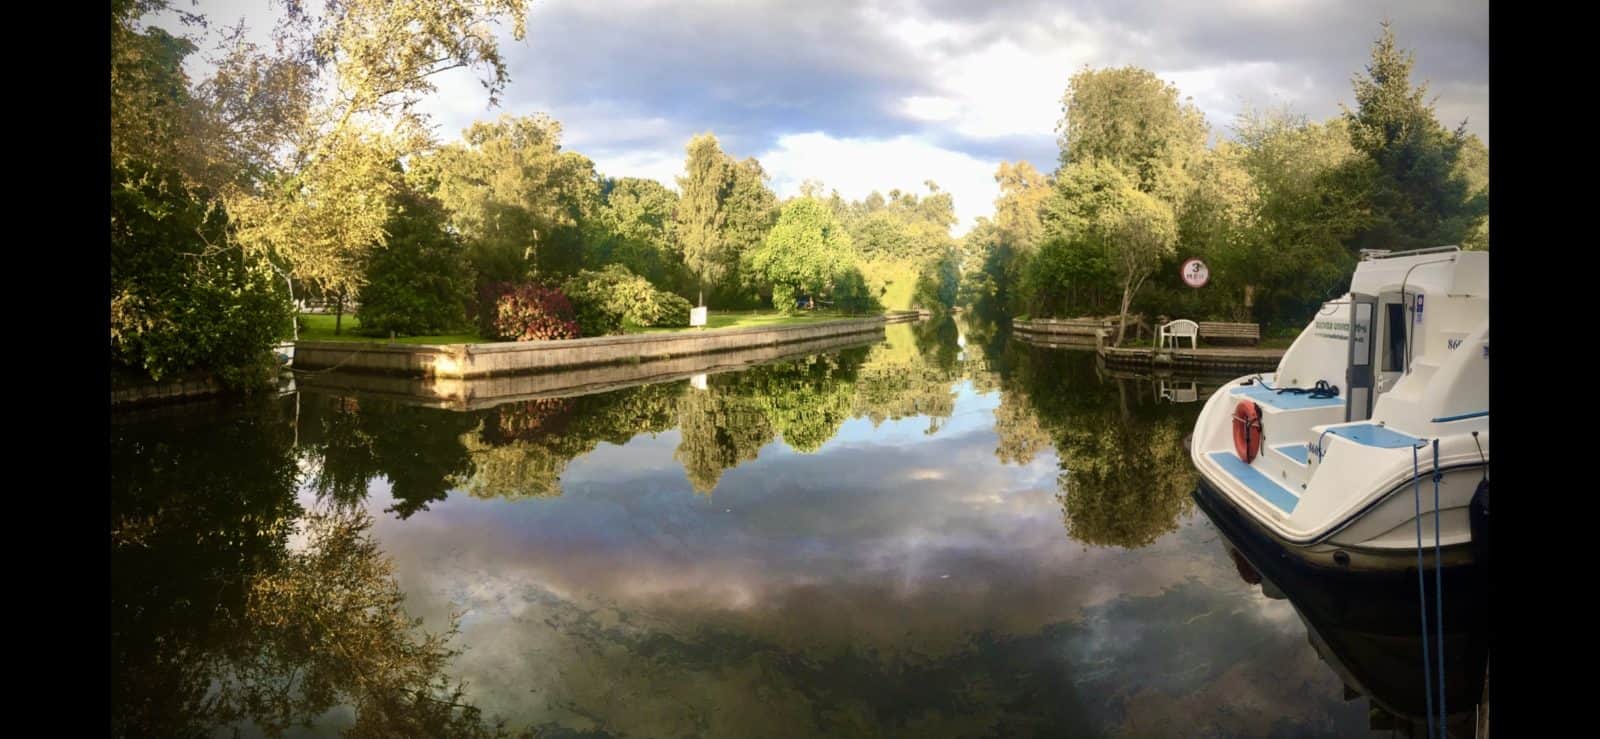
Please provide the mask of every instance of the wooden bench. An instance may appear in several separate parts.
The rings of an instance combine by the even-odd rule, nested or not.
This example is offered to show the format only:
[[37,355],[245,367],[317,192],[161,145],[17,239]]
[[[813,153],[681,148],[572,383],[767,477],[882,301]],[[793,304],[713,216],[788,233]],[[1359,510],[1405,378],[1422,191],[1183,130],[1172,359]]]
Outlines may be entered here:
[[1246,342],[1253,345],[1260,341],[1260,325],[1255,323],[1198,322],[1199,337],[1205,340],[1213,340],[1217,339]]

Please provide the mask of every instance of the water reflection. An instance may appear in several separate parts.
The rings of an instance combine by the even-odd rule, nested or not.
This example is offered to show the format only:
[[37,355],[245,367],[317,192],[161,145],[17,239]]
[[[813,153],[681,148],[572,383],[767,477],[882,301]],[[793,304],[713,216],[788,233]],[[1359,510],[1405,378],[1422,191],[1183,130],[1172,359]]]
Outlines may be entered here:
[[1022,345],[1001,325],[970,318],[888,326],[883,340],[734,371],[569,397],[525,397],[465,412],[423,406],[388,393],[315,392],[218,414],[182,413],[123,423],[114,434],[116,734],[202,735],[238,726],[268,734],[472,735],[504,728],[542,736],[1038,736],[1282,734],[1344,736],[1369,724],[1360,707],[1340,701],[1342,680],[1319,659],[1294,608],[1241,580],[1187,494],[1194,481],[1179,441],[1198,408],[1163,400],[1158,379],[1107,375],[1089,354]]
[[[1266,597],[1288,600],[1305,626],[1308,641],[1343,684],[1343,700],[1352,701],[1365,697],[1369,703],[1368,728],[1409,737],[1429,736],[1428,680],[1439,680],[1436,671],[1424,672],[1424,640],[1421,633],[1422,608],[1415,576],[1384,579],[1346,577],[1302,565],[1276,554],[1269,543],[1207,506],[1206,513],[1222,532],[1224,549],[1243,582],[1259,586]],[[1446,726],[1451,737],[1475,736],[1475,716],[1487,655],[1486,606],[1480,572],[1462,570],[1445,577],[1444,653]],[[1428,650],[1437,650],[1433,585],[1430,577],[1426,583],[1429,626]],[[1430,655],[1430,666],[1439,664],[1437,651]]]
[[296,497],[297,472],[292,420],[281,401],[260,401],[234,413],[159,416],[117,423],[112,429],[112,554],[113,736],[205,737],[221,727],[246,723],[272,736],[309,724],[339,707],[353,712],[349,735],[386,736],[417,735],[477,736],[490,734],[477,709],[463,703],[459,685],[449,681],[444,668],[456,653],[446,645],[454,629],[450,624],[432,634],[415,630],[389,563],[369,534],[370,517],[362,510],[306,510]]

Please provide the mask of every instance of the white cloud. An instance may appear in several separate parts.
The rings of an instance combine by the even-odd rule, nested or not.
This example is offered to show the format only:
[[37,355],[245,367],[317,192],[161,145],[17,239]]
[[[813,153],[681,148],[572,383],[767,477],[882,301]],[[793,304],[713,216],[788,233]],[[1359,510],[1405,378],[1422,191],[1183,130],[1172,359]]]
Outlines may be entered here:
[[925,192],[922,181],[930,179],[953,194],[959,222],[953,233],[964,234],[979,216],[988,215],[999,192],[993,177],[998,162],[935,146],[915,136],[901,136],[888,139],[836,138],[820,131],[782,136],[774,148],[757,156],[772,177],[772,186],[781,198],[798,194],[800,184],[807,179],[821,180],[826,191],[837,190],[847,200],[862,199],[875,190],[885,193],[896,188],[906,191]]

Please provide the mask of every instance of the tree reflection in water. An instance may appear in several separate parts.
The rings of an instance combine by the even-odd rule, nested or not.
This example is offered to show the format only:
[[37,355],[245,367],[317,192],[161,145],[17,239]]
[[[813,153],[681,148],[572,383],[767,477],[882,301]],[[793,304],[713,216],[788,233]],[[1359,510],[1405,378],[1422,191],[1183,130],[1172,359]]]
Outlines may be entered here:
[[337,502],[360,501],[373,479],[388,478],[396,502],[391,510],[403,518],[458,489],[476,497],[517,499],[559,496],[567,464],[606,441],[620,445],[637,435],[678,430],[680,441],[675,454],[693,491],[710,495],[727,470],[757,458],[761,449],[778,440],[800,453],[816,452],[851,418],[868,418],[875,427],[890,420],[925,416],[934,435],[954,411],[957,384],[965,380],[980,391],[999,390],[996,458],[1007,464],[1029,464],[1040,452],[1056,448],[1063,466],[1058,477],[1064,524],[1070,536],[1088,545],[1142,547],[1171,530],[1190,507],[1186,493],[1194,478],[1180,441],[1199,408],[1158,403],[1148,380],[1099,378],[1092,352],[1040,348],[1009,340],[1009,333],[978,317],[963,320],[970,341],[962,362],[957,321],[948,318],[888,326],[882,343],[711,376],[702,390],[678,382],[639,386],[595,395],[516,402],[469,414],[408,406],[395,401],[309,394],[301,449],[312,462],[317,492]]
[[[270,736],[328,720],[336,706],[355,710],[346,736],[504,736],[461,698],[463,689],[445,674],[455,623],[431,634],[406,615],[391,566],[369,534],[370,517],[346,503],[348,478],[329,478],[327,504],[306,512],[296,499],[299,477],[292,422],[280,401],[259,401],[224,419],[196,414],[119,421],[112,431],[113,735],[121,736],[205,737],[220,729],[252,725]],[[382,453],[351,454],[361,465],[384,459]]]
[[1005,463],[1025,464],[1049,442],[1056,448],[1062,466],[1058,478],[1064,523],[1070,536],[1086,545],[1134,548],[1146,546],[1173,529],[1193,505],[1188,494],[1196,480],[1181,441],[1197,415],[1199,407],[1156,403],[1149,391],[1150,380],[1099,377],[1093,352],[1033,347],[1013,341],[1002,350],[1008,353],[1000,407],[996,412],[996,430],[1001,440],[995,455]]
[[396,518],[412,517],[457,491],[479,498],[527,499],[560,496],[567,466],[605,442],[621,445],[638,436],[678,431],[676,458],[692,491],[710,495],[725,474],[779,440],[798,453],[816,453],[851,419],[865,419],[875,428],[889,420],[927,418],[926,434],[938,434],[954,413],[961,382],[981,393],[998,392],[996,458],[1025,466],[1054,447],[1060,457],[1059,496],[1067,535],[1087,545],[1141,548],[1172,529],[1189,508],[1190,471],[1179,441],[1197,409],[1156,404],[1135,380],[1101,381],[1092,354],[1031,348],[1010,340],[1004,327],[975,318],[888,326],[885,342],[709,376],[702,390],[680,380],[576,397],[527,400],[472,413],[433,409],[388,399],[307,393],[292,401],[257,400],[221,419],[189,411],[146,421],[126,420],[113,432],[114,734],[198,737],[229,726],[253,725],[272,736],[310,724],[356,736],[468,736],[505,734],[463,699],[462,686],[447,675],[456,623],[424,625],[408,617],[391,565],[371,536],[366,500],[376,481],[387,480]]

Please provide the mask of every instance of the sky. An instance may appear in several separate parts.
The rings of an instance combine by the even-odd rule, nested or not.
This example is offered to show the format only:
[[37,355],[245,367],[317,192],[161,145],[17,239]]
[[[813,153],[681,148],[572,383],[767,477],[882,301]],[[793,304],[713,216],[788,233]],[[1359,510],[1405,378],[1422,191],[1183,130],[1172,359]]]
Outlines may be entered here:
[[[1488,144],[1488,4],[1486,0],[1342,0],[1222,0],[1210,3],[1143,0],[1086,0],[1078,2],[931,0],[537,0],[529,13],[526,39],[517,41],[503,28],[500,43],[512,80],[498,109],[492,109],[476,75],[463,69],[441,76],[439,93],[423,105],[442,140],[455,139],[471,121],[546,112],[563,124],[563,145],[590,157],[605,175],[648,177],[675,188],[689,137],[710,130],[735,158],[758,157],[780,198],[797,194],[803,180],[817,180],[851,200],[894,188],[923,193],[928,179],[955,197],[958,235],[991,211],[999,190],[992,177],[999,161],[1026,160],[1045,173],[1055,170],[1061,97],[1072,74],[1086,67],[1140,66],[1172,83],[1204,112],[1215,137],[1229,137],[1235,116],[1248,108],[1283,107],[1321,121],[1352,102],[1351,77],[1362,70],[1385,17],[1393,23],[1400,46],[1416,53],[1413,83],[1427,81],[1441,121],[1452,128],[1460,122]],[[197,0],[196,9],[215,21],[245,21],[261,33],[269,29],[278,9],[266,0]]]

